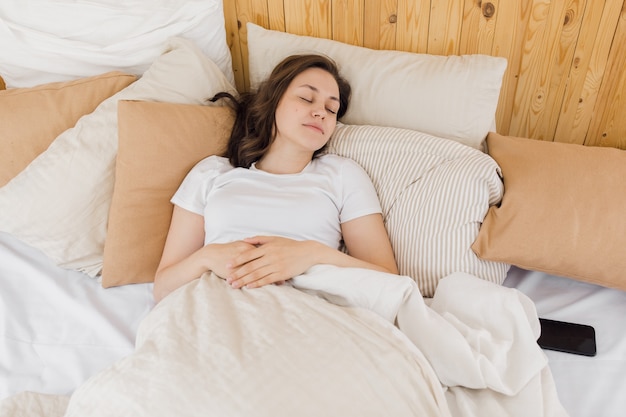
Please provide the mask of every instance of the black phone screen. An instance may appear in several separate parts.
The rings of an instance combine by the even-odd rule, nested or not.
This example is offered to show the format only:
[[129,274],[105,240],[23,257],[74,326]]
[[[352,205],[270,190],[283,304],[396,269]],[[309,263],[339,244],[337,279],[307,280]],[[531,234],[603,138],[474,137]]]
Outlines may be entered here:
[[596,347],[595,332],[594,328],[588,325],[539,318],[541,329],[541,333],[537,342],[542,348],[587,356],[595,356],[596,352]]

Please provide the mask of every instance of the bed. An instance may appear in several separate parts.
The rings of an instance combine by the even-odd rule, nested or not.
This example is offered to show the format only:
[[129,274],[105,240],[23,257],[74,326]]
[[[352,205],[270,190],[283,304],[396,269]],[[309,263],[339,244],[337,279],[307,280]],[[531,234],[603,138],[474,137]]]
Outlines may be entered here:
[[[0,144],[5,151],[0,156],[0,302],[3,336],[0,349],[0,416],[226,415],[239,416],[326,415],[531,416],[619,416],[626,407],[626,337],[621,319],[626,313],[623,196],[624,151],[509,136],[497,133],[496,112],[508,60],[490,55],[435,55],[375,50],[246,23],[247,85],[252,89],[282,57],[292,53],[317,52],[333,57],[355,90],[351,106],[331,139],[328,151],[355,159],[370,175],[378,193],[401,275],[319,265],[284,284],[253,290],[232,290],[218,277],[208,272],[155,305],[151,285],[171,215],[169,198],[188,170],[202,157],[222,152],[234,116],[229,108],[206,100],[219,91],[237,92],[237,77],[224,21],[225,4],[217,0],[130,2],[123,7],[105,0],[98,2],[6,1],[0,7],[0,38],[5,55],[0,58],[0,75],[7,90],[0,90]],[[590,357],[540,349],[538,317],[588,324],[596,329],[597,355]],[[567,201],[567,210],[554,209],[554,201]],[[63,26],[65,16],[82,16]]]

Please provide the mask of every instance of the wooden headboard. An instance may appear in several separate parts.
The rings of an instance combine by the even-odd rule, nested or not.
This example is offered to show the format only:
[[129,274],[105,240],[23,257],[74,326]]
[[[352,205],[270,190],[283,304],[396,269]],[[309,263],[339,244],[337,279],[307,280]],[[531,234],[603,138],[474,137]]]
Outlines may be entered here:
[[498,132],[503,134],[597,146],[611,146],[626,149],[626,8],[626,0],[492,0],[482,2],[478,0],[224,0],[228,41],[232,52],[238,90],[247,89],[247,63],[246,22],[250,21],[269,29],[332,39],[375,49],[388,49],[444,55],[478,53],[505,57],[508,61],[497,113]]

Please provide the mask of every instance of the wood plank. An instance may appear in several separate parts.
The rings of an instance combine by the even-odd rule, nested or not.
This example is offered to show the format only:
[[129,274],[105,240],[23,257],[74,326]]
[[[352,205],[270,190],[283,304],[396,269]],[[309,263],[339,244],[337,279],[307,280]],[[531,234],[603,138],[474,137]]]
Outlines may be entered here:
[[383,50],[396,50],[396,34],[398,15],[397,17],[398,7],[398,0],[364,0],[364,17],[363,46],[374,49]]
[[451,55],[459,53],[462,22],[463,19],[464,1],[452,0],[431,0],[431,7],[428,36],[428,53],[438,55]]
[[396,41],[396,49],[403,51],[423,53],[427,53],[428,49],[430,10],[430,1],[426,0],[398,0],[397,8]]
[[284,32],[285,30],[285,19],[284,4],[284,0],[267,0],[267,4],[269,21],[269,29]]
[[544,105],[546,93],[542,84],[541,77],[545,61],[551,53],[546,45],[545,33],[549,31],[547,27],[549,22],[551,9],[549,0],[534,0],[526,29],[522,56],[518,76],[518,83],[511,116],[510,133],[515,136],[528,137],[543,139],[536,128]]
[[498,107],[496,113],[496,123],[498,132],[506,135],[510,133],[511,120],[514,109],[515,99],[523,55],[526,33],[533,6],[532,2],[510,1],[505,1],[500,3],[496,11],[497,16],[492,53],[493,55],[507,58],[507,68],[503,78]]
[[[240,23],[240,33],[242,29],[245,32],[245,24],[249,21],[269,29],[269,17],[267,0],[235,0],[237,13],[237,17]],[[244,36],[242,39],[244,43],[246,43],[246,39]]]
[[289,0],[285,2],[285,28],[287,32],[299,35],[305,35],[323,38],[332,39],[332,23],[331,0]]
[[551,23],[551,30],[548,34],[546,44],[554,44],[551,49],[553,53],[548,56],[546,61],[549,65],[545,68],[544,82],[546,94],[545,104],[536,127],[537,132],[546,140],[554,140],[559,117],[568,84],[577,43],[582,24],[586,3],[593,0],[572,0],[560,3],[561,8],[554,8],[553,19]]
[[236,87],[241,91],[246,91],[249,89],[248,68],[248,61],[247,34],[246,23],[251,22],[267,28],[269,24],[267,1],[249,0],[235,0],[237,17],[237,22],[239,34],[239,38],[241,59],[241,71],[244,79],[243,88],[239,85]]
[[626,48],[622,47],[626,44],[626,2],[623,1],[619,19],[608,58],[606,72],[599,92],[598,101],[587,138],[584,144],[596,146],[611,146],[626,149]]
[[243,56],[242,57],[241,42],[239,32],[236,3],[227,1],[224,4],[225,27],[226,31],[226,39],[231,52],[232,64],[237,91],[243,91],[245,88],[245,79],[247,79],[247,75],[244,71]]
[[566,91],[555,134],[554,141],[583,144],[587,135],[602,79],[605,73],[607,59],[619,17],[621,6],[621,1],[596,1],[587,1],[586,9],[569,77],[569,85]]
[[364,35],[364,0],[334,0],[332,3],[332,39],[352,45],[362,46]]
[[459,54],[481,54],[490,55],[493,47],[496,22],[499,5],[499,0],[482,1],[470,0],[465,0],[465,5],[463,15],[462,27],[459,48]]

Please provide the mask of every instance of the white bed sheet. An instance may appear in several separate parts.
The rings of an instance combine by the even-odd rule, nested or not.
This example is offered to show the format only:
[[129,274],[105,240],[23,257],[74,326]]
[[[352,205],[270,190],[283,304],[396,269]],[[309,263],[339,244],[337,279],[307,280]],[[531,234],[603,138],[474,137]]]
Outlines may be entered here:
[[25,390],[54,394],[69,394],[91,375],[132,352],[138,324],[153,306],[152,285],[148,283],[104,290],[98,281],[81,273],[58,268],[40,252],[22,243],[8,234],[0,232],[0,399]]
[[561,402],[572,417],[622,417],[626,411],[626,330],[624,319],[626,315],[626,292],[602,287],[544,273],[527,271],[513,267],[509,272],[503,285],[518,289],[530,297],[535,303],[539,317],[591,325],[595,328],[596,334],[597,353],[595,357],[589,357],[553,351],[545,350]]
[[[0,400],[24,390],[54,394],[69,394],[90,376],[133,351],[135,334],[139,323],[154,306],[151,283],[103,289],[98,281],[77,272],[63,270],[52,264],[43,254],[0,232],[0,361]],[[517,288],[534,300],[540,317],[590,324],[595,327],[598,347],[597,356],[592,358],[558,352],[546,351],[561,401],[572,417],[594,416],[613,417],[621,416],[626,407],[626,342],[623,319],[626,315],[626,292],[604,288],[542,273],[526,271],[513,267],[503,285]]]

